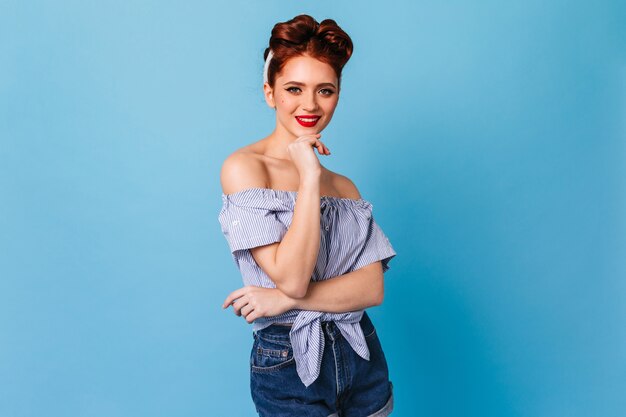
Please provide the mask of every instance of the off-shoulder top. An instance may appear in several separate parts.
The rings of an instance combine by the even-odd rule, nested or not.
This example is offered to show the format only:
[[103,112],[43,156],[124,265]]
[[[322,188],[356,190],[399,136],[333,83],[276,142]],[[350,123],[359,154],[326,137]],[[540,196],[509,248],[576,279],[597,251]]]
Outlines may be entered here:
[[[389,269],[389,262],[396,254],[389,240],[374,219],[372,211],[374,205],[365,199],[353,199],[330,196],[321,196],[320,201],[321,242],[317,260],[311,279],[316,282],[343,275],[380,260],[384,273]],[[250,188],[231,194],[222,194],[222,206],[218,219],[236,265],[241,273],[244,284],[269,288],[277,287],[255,261],[248,249],[281,241],[291,224],[298,191],[279,190],[266,188]],[[309,386],[319,375],[324,347],[324,337],[321,325],[322,321],[334,321],[344,337],[359,356],[369,361],[369,351],[359,322],[364,310],[341,313],[333,313],[294,309],[277,316],[257,318],[253,323],[253,331],[257,331],[275,323],[292,323],[290,337],[298,374],[305,386]]]

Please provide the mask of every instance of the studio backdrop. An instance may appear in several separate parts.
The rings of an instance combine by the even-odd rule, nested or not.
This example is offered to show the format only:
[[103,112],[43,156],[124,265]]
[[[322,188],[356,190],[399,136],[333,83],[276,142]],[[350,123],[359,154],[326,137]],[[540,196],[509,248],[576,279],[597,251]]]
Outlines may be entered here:
[[385,274],[384,304],[368,309],[385,350],[395,394],[394,416],[487,417],[619,417],[626,408],[626,6],[619,1],[408,1],[316,2],[270,1],[5,1],[0,2],[0,415],[10,417],[118,417],[255,416],[249,392],[249,358],[252,341],[251,325],[220,305],[242,282],[218,223],[221,163],[231,152],[270,134],[276,122],[262,95],[263,56],[273,25],[302,13],[335,20],[354,40],[354,54],[344,69],[339,105],[322,138],[333,154],[320,160],[327,168],[352,178],[398,253]]

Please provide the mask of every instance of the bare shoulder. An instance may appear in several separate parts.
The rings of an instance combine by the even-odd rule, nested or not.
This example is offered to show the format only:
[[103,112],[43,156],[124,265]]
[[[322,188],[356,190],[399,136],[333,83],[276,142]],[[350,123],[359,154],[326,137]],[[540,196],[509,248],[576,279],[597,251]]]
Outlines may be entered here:
[[231,194],[248,188],[259,187],[266,187],[268,178],[266,166],[258,154],[243,150],[237,150],[228,156],[224,161],[221,168],[220,177],[223,194]]
[[334,188],[338,191],[341,196],[345,198],[356,199],[360,199],[361,195],[355,183],[346,176],[329,170],[327,170],[327,173]]

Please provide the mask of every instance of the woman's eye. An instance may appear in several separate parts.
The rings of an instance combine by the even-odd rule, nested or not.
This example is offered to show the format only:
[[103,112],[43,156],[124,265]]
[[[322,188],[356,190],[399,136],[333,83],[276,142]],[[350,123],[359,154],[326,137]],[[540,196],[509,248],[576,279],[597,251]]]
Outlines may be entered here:
[[327,89],[323,89],[319,91],[324,92],[324,91],[327,92],[322,94],[324,95],[331,95],[335,92],[333,90]]
[[297,87],[290,87],[285,90],[292,92],[294,92],[291,90],[301,90]]

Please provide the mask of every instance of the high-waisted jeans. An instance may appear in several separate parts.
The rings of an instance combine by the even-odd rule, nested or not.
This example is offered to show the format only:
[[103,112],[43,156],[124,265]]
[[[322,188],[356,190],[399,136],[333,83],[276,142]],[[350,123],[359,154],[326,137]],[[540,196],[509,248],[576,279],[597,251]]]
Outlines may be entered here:
[[393,408],[393,384],[389,379],[387,362],[374,326],[366,312],[360,322],[370,353],[370,361],[363,359],[355,352],[342,335],[338,327],[331,321],[322,323],[325,340],[320,376],[308,388],[302,383],[296,371],[296,365],[289,336],[290,326],[275,324],[253,333],[254,340],[250,357],[251,393],[257,411],[261,417],[383,417],[389,415]]

